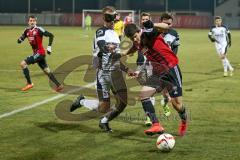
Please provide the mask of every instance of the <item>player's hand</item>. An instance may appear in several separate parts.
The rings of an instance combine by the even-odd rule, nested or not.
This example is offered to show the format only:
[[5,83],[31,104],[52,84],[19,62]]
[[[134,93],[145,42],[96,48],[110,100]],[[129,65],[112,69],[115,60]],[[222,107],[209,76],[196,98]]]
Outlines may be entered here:
[[211,42],[215,42],[216,41],[213,37],[211,40],[210,38]]
[[228,46],[231,47],[231,41],[229,41]]
[[50,55],[52,51],[51,46],[48,46],[47,49],[47,54],[49,54]]
[[154,23],[150,20],[146,20],[148,21],[143,22],[143,25],[145,29],[150,29],[154,27]]
[[19,38],[17,41],[18,44],[19,42],[19,44],[23,41]]
[[128,72],[128,76],[132,78],[137,78],[138,77],[140,72],[138,71],[134,71],[129,69]]

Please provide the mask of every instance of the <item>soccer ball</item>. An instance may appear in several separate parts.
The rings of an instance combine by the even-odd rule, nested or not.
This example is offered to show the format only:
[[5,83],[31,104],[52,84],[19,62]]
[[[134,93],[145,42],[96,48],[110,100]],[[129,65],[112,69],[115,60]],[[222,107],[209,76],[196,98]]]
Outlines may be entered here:
[[161,134],[158,138],[156,144],[157,148],[161,151],[166,152],[168,152],[172,150],[175,144],[175,139],[171,134],[165,133],[163,134]]

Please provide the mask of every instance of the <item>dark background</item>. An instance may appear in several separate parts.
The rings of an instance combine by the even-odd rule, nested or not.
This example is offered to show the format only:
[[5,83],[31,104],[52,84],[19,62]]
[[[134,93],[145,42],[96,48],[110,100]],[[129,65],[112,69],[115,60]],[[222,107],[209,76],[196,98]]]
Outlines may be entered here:
[[[169,9],[170,8],[172,9],[168,11],[192,11],[209,12],[214,13],[214,0],[168,0],[168,4],[166,2],[167,0],[75,0],[75,12],[78,13],[82,12],[82,9],[100,9],[106,5],[112,5],[119,9],[126,9],[146,11],[151,11],[162,12],[166,10],[166,3]],[[33,13],[51,12],[52,13],[71,13],[74,0],[30,0],[30,8],[31,8],[30,12]],[[0,0],[0,13],[28,13],[28,0]]]

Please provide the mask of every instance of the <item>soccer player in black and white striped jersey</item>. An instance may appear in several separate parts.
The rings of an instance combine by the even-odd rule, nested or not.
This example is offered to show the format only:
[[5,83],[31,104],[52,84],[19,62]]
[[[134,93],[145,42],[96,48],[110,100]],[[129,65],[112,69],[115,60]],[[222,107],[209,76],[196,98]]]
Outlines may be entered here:
[[[91,110],[95,110],[106,114],[100,119],[99,126],[100,128],[107,132],[112,132],[112,130],[109,126],[109,122],[115,118],[124,110],[127,105],[127,100],[128,96],[127,91],[127,87],[122,72],[129,72],[128,68],[123,65],[120,61],[122,55],[120,52],[120,42],[119,38],[117,34],[113,29],[114,25],[114,21],[117,14],[115,8],[111,7],[112,6],[108,6],[103,9],[102,13],[103,13],[104,26],[100,27],[96,32],[93,49],[94,50],[95,62],[100,62],[93,65],[97,68],[97,88],[98,100],[94,100],[86,99],[83,95],[79,96],[71,106],[70,111],[74,111],[78,108],[83,106]],[[112,91],[116,99],[116,103],[114,107],[110,108],[110,90]]]

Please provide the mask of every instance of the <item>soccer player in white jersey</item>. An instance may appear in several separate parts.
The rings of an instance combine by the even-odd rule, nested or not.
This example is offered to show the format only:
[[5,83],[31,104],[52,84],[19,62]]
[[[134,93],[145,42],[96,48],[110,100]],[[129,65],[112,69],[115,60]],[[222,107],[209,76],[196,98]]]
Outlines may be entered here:
[[[117,14],[115,8],[110,6],[106,6],[102,11],[103,15],[104,26],[97,29],[94,41],[93,49],[95,53],[93,54],[98,58],[99,64],[94,64],[97,68],[97,88],[98,100],[93,100],[87,99],[81,95],[75,100],[71,106],[70,111],[72,112],[78,108],[83,106],[91,110],[95,110],[106,114],[99,120],[99,127],[103,130],[107,132],[112,132],[112,130],[109,126],[109,122],[115,118],[123,111],[127,104],[127,86],[126,86],[122,71],[128,72],[128,68],[123,65],[120,61],[122,55],[120,52],[120,42],[119,38],[117,34],[113,29],[114,25],[114,21]],[[116,103],[114,107],[110,108],[110,90],[112,91],[116,99]],[[95,63],[96,61],[96,57],[95,58]]]
[[215,26],[212,26],[208,35],[208,36],[212,43],[213,41],[215,44],[216,49],[219,56],[221,58],[224,70],[224,77],[228,76],[228,70],[231,77],[233,74],[233,70],[234,70],[229,61],[227,58],[227,48],[231,46],[231,35],[229,30],[226,26],[222,25],[222,19],[220,16],[216,16],[215,19]]

